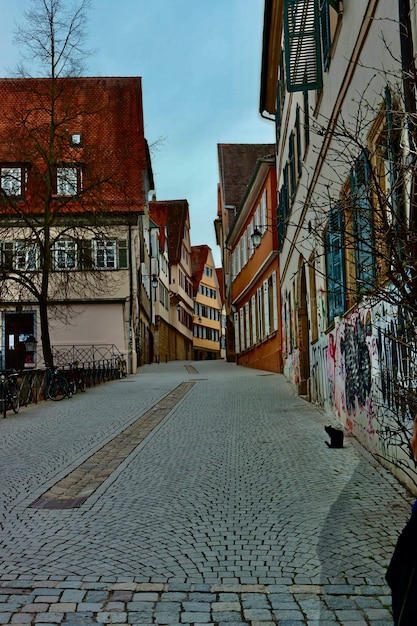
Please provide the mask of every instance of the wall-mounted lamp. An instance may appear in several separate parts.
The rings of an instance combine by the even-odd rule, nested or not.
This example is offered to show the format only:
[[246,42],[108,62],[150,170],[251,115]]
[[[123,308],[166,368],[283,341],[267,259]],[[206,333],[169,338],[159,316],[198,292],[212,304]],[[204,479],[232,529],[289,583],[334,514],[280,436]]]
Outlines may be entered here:
[[253,244],[254,248],[258,248],[261,242],[262,238],[262,234],[258,227],[256,225],[255,228],[251,236],[252,246]]
[[153,288],[156,288],[158,285],[158,279],[156,275],[154,273],[150,278],[150,275],[148,275],[142,274],[142,279],[151,278],[151,279],[151,284]]
[[198,319],[198,323],[200,323],[201,325],[202,321],[202,319],[199,315]]

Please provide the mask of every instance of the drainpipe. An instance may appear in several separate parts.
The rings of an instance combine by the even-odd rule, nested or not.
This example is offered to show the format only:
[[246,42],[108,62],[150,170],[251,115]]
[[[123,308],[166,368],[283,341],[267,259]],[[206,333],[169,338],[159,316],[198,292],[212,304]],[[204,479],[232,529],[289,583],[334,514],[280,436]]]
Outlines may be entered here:
[[132,373],[133,371],[133,326],[132,328],[133,320],[133,283],[132,250],[132,238],[131,227],[129,224],[128,233],[128,251],[129,259],[128,257],[129,271],[129,372]]

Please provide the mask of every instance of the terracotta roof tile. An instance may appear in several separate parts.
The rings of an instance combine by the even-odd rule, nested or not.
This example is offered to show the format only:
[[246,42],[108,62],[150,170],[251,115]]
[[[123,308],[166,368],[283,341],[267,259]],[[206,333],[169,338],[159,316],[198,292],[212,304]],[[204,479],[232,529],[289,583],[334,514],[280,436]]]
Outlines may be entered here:
[[162,201],[156,200],[149,202],[149,210],[151,219],[160,226],[166,226],[168,237],[169,263],[173,264],[178,264],[181,259],[181,248],[185,233],[185,227],[186,223],[189,218],[189,208],[187,200],[183,199],[179,200],[164,200]]
[[[148,150],[144,136],[141,77],[89,77],[85,78],[62,78],[57,81],[58,97],[56,101],[58,123],[55,149],[58,162],[69,163],[78,162],[83,164],[83,188],[93,187],[95,182],[106,180],[100,187],[100,201],[111,211],[143,210],[144,200],[143,172],[147,171],[150,185],[153,181]],[[39,188],[45,165],[28,137],[28,130],[37,135],[43,146],[47,145],[50,115],[50,95],[51,81],[47,79],[0,79],[0,162],[24,161],[32,163],[32,169],[29,174],[27,199],[32,208],[36,201],[35,186]],[[73,148],[70,144],[70,134],[82,134],[82,147]],[[92,205],[98,201],[99,194],[91,193],[83,202]],[[37,184],[35,174],[37,169],[39,173]]]
[[[218,154],[220,185],[223,193],[224,203],[226,205],[234,206],[238,209],[245,193],[247,186],[250,181],[258,159],[275,153],[275,144],[218,144]],[[230,218],[233,220],[233,213]]]

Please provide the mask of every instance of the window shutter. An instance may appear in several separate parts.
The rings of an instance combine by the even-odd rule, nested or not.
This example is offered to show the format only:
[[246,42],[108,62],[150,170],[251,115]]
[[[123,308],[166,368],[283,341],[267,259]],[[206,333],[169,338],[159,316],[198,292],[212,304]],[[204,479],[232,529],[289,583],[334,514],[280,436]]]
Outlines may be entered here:
[[328,0],[320,0],[320,19],[321,37],[322,51],[323,63],[323,67],[325,71],[328,69],[330,61],[331,37],[329,7]]
[[284,0],[284,32],[287,87],[288,92],[302,91],[310,89],[322,89],[322,74],[320,40],[320,26],[318,0]]
[[295,153],[295,142],[294,131],[291,131],[289,139],[289,156],[290,190],[290,197],[292,201],[295,197],[297,182],[296,172]]
[[263,292],[264,300],[263,304],[264,310],[265,335],[266,336],[270,335],[270,331],[269,308],[269,297],[268,280],[264,280],[263,285]]
[[127,269],[128,267],[128,257],[127,240],[122,240],[118,242],[118,268],[121,269]]
[[403,192],[398,164],[399,156],[401,150],[400,145],[399,130],[394,128],[394,121],[391,89],[387,86],[385,92],[386,115],[387,143],[386,147],[389,173],[389,184],[391,192],[390,197],[392,217],[396,223],[403,218]]
[[79,266],[83,269],[92,269],[93,265],[92,244],[92,240],[82,240],[79,244]]
[[2,266],[5,271],[11,271],[14,267],[14,242],[2,242]]
[[296,161],[297,177],[301,176],[302,167],[301,150],[300,114],[300,108],[297,103],[296,112],[295,130],[296,138]]
[[252,328],[253,344],[257,344],[257,326],[256,305],[256,298],[254,294],[251,298],[251,302],[252,324]]
[[241,351],[245,351],[245,339],[244,318],[244,311],[243,307],[239,310],[240,324],[240,343]]
[[373,233],[372,208],[370,198],[370,169],[368,157],[368,151],[364,150],[359,156],[354,166],[351,171],[350,182],[352,205],[352,210],[353,226],[357,292],[360,294],[371,289],[375,280],[375,263]]
[[277,290],[277,274],[275,270],[272,274],[272,283],[273,305],[273,330],[276,331],[278,330],[278,313]]
[[330,323],[335,316],[343,314],[346,307],[344,260],[343,215],[339,205],[330,211],[327,230],[324,239],[327,283],[328,319]]
[[250,339],[250,324],[249,307],[249,303],[248,301],[245,305],[245,315],[246,335],[246,344],[247,348],[249,348],[251,344]]

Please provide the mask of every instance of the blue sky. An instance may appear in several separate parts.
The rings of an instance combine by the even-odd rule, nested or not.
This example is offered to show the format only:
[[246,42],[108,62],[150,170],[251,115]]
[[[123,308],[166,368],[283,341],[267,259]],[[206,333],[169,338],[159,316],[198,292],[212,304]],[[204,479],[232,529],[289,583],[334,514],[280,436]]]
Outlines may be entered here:
[[[86,76],[141,76],[143,81],[144,118],[146,139],[151,144],[163,138],[151,156],[158,200],[187,198],[190,206],[192,245],[207,244],[212,248],[218,266],[220,257],[215,241],[213,222],[216,216],[218,172],[217,143],[274,143],[274,125],[261,118],[258,111],[261,60],[264,0],[94,0],[88,19],[86,46],[98,51],[89,59]],[[29,0],[0,0],[0,76],[8,76],[20,57],[13,43],[13,23],[20,20],[23,12],[29,5]]]

